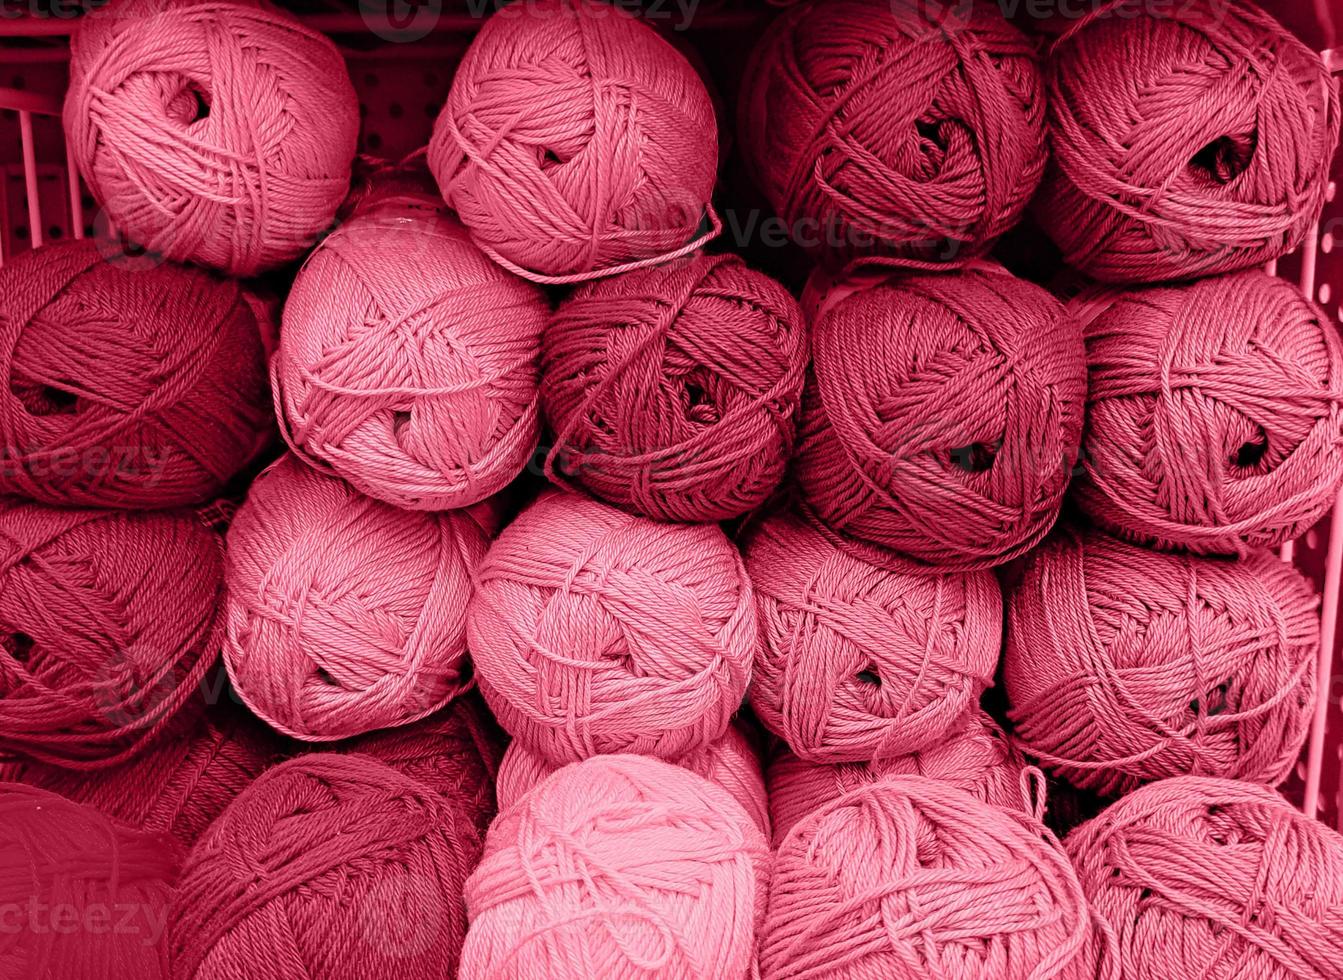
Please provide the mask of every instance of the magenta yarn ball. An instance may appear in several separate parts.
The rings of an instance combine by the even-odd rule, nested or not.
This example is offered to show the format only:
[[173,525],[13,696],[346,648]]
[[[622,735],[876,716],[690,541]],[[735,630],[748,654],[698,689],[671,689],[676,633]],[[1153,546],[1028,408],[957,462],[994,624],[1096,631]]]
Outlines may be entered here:
[[282,733],[310,741],[334,740],[416,721],[444,704],[465,688],[466,616],[473,567],[484,556],[487,541],[479,525],[465,512],[426,513],[400,510],[359,493],[342,480],[320,474],[288,455],[257,479],[228,532],[225,663],[237,692],[253,711]]
[[285,306],[280,348],[272,373],[290,445],[304,458],[343,477],[365,494],[407,509],[438,510],[468,506],[502,489],[521,471],[535,449],[538,437],[537,360],[550,305],[540,289],[499,268],[474,246],[460,223],[426,197],[399,195],[372,199],[311,254],[298,274]]
[[1123,793],[1141,783],[1190,773],[1277,784],[1289,773],[1307,736],[1313,707],[1319,631],[1318,600],[1304,577],[1274,554],[1259,549],[1239,561],[1157,552],[1130,545],[1100,532],[1063,530],[1030,556],[1020,581],[1011,591],[1003,676],[1016,738],[1024,751],[1078,786],[1104,794]]
[[693,244],[712,195],[717,172],[717,125],[714,107],[703,82],[686,58],[648,26],[619,7],[591,0],[536,0],[504,7],[482,25],[458,69],[428,147],[428,162],[446,199],[483,250],[507,267],[532,279],[572,281],[602,275],[684,252]]
[[72,36],[70,81],[63,115],[71,156],[116,230],[156,254],[216,268],[237,276],[250,276],[289,262],[311,247],[333,219],[348,189],[359,126],[359,105],[341,54],[328,38],[268,3],[236,0],[113,0],[83,16]]
[[815,762],[864,762],[876,758],[902,755],[930,746],[954,730],[991,682],[998,661],[1002,631],[1002,599],[999,584],[991,572],[922,574],[888,568],[861,552],[847,550],[824,532],[791,513],[768,517],[749,534],[744,549],[747,568],[755,590],[763,638],[751,690],[751,703],[763,724],[786,742],[802,758]]
[[557,764],[598,754],[628,751],[677,758],[723,735],[747,688],[759,638],[753,594],[738,551],[718,526],[660,524],[574,494],[549,490],[500,534],[479,566],[469,612],[468,637],[480,689],[502,726],[531,750]]

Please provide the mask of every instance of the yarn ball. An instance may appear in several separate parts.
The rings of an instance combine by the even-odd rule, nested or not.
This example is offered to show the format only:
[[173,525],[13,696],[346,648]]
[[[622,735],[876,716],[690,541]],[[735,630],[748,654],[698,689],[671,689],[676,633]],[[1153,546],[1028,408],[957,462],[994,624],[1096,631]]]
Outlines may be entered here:
[[791,7],[771,24],[753,52],[739,106],[740,148],[760,187],[788,227],[792,239],[816,257],[833,262],[876,255],[917,263],[959,261],[987,252],[996,238],[1016,224],[1040,181],[1045,166],[1044,88],[1033,42],[1004,18],[997,4],[983,0],[931,5],[921,0],[814,0]]
[[168,917],[174,879],[182,858],[181,848],[168,838],[119,824],[91,807],[77,804],[51,792],[19,784],[0,784],[0,930],[0,980],[35,980],[39,978],[74,980],[160,980],[169,976],[163,929]]
[[222,619],[216,614],[224,588],[220,540],[189,514],[178,512],[130,512],[58,509],[0,498],[0,752],[69,768],[88,769],[120,763],[142,750],[200,690],[222,640]]
[[884,567],[839,547],[823,533],[792,514],[778,514],[758,524],[744,546],[746,567],[755,591],[763,638],[750,695],[757,717],[801,757],[814,762],[861,762],[913,752],[940,741],[959,724],[994,678],[1002,636],[1002,597],[996,578],[988,571],[916,574]]
[[994,721],[986,713],[973,708],[960,728],[920,752],[859,763],[819,764],[805,761],[786,748],[779,752],[767,769],[768,801],[776,848],[781,846],[789,831],[806,816],[847,793],[888,776],[914,775],[937,779],[959,788],[980,800],[1005,809],[1025,812],[1028,800],[1022,784],[1027,765]]
[[760,969],[763,980],[884,977],[894,980],[958,980],[962,978],[1095,980],[1089,913],[1078,880],[1056,840],[1031,818],[992,806],[947,783],[918,776],[889,776],[827,804],[797,824],[776,852],[767,916],[760,934]]
[[852,288],[844,283],[828,296],[813,324],[814,373],[804,399],[795,472],[806,503],[822,521],[841,534],[886,548],[915,563],[948,568],[985,568],[1029,551],[1054,523],[1078,453],[1086,393],[1085,354],[1079,325],[1049,293],[996,267],[978,265],[955,275],[885,279]]
[[225,663],[236,691],[252,710],[283,734],[311,741],[335,740],[414,721],[433,712],[465,688],[466,616],[472,569],[485,553],[487,541],[478,523],[460,512],[425,513],[401,510],[358,493],[342,480],[320,474],[287,455],[254,483],[228,532]]
[[468,616],[468,639],[481,691],[501,725],[531,750],[558,765],[599,753],[632,752],[675,759],[722,736],[746,691],[759,638],[754,599],[739,552],[716,525],[658,524],[591,499],[558,492],[544,493],[500,534],[479,566]]
[[1111,923],[1116,939],[1107,952],[1107,962],[1122,978],[1198,976],[1207,980],[1331,978],[1339,975],[1338,951],[1343,941],[1343,837],[1321,822],[1303,814],[1272,790],[1236,781],[1188,776],[1166,780],[1137,790],[1070,834],[1065,843],[1093,909]]
[[1316,657],[1319,641],[1318,600],[1301,574],[1269,552],[1254,551],[1241,561],[1152,552],[1099,533],[1066,530],[1032,554],[1021,581],[1011,592],[1003,676],[1016,736],[1025,751],[1076,785],[1105,795],[1125,792],[1144,782],[1185,774],[1220,776],[1274,784],[1287,776],[1307,735],[1313,709]]
[[760,829],[725,790],[682,768],[641,756],[600,756],[560,769],[498,818],[490,830],[483,859],[466,884],[465,896],[471,923],[462,956],[461,980],[491,977],[545,977],[554,980],[588,980],[595,977],[655,977],[682,980],[743,980],[752,974],[756,928],[765,910],[769,849]]
[[1090,388],[1082,476],[1075,484],[1075,498],[1094,522],[1142,543],[1202,552],[1244,554],[1247,545],[1273,547],[1306,533],[1329,508],[1343,479],[1343,350],[1331,319],[1290,283],[1257,269],[1187,284],[1087,295],[1074,302],[1086,335]]
[[23,253],[0,272],[0,492],[64,506],[163,508],[203,503],[218,495],[269,439],[271,418],[262,335],[271,329],[264,306],[235,283],[192,268],[167,264],[141,270],[103,259],[93,241],[69,241]]
[[1070,263],[1097,280],[1128,283],[1192,278],[1261,265],[1297,248],[1310,235],[1324,204],[1331,159],[1339,140],[1338,90],[1319,56],[1258,7],[1248,2],[1181,3],[1158,9],[1130,0],[1111,15],[1093,19],[1055,46],[1047,68],[1051,164],[1037,200],[1036,216]]
[[[741,806],[764,833],[769,833],[769,817],[766,790],[759,758],[744,735],[734,725],[728,727],[723,736],[675,760],[668,760],[721,787]],[[501,810],[513,805],[559,767],[515,741],[509,745],[499,769],[496,789]]]
[[556,437],[547,461],[547,473],[558,482],[573,481],[603,499],[639,514],[661,520],[714,521],[740,516],[764,502],[782,478],[793,448],[807,357],[803,316],[794,298],[775,281],[750,269],[736,256],[703,256],[653,269],[637,271],[582,287],[560,307],[544,333],[541,392],[543,412]]
[[695,69],[672,45],[623,9],[593,0],[536,0],[513,6],[485,20],[459,67],[428,147],[428,163],[446,199],[484,251],[509,269],[536,281],[576,281],[674,257],[702,243],[694,238],[711,199],[717,171],[717,125],[712,101]]
[[467,802],[445,796],[367,756],[327,753],[302,756],[269,770],[240,795],[213,824],[186,859],[169,927],[174,980],[220,980],[245,976],[262,980],[320,977],[324,980],[366,980],[374,977],[425,980],[454,977],[467,924],[461,890],[483,847]]
[[440,510],[471,505],[505,487],[530,459],[538,440],[537,365],[540,337],[551,307],[540,289],[500,269],[472,244],[463,226],[428,199],[409,195],[376,198],[323,241],[301,268],[285,305],[283,330],[273,376],[288,441],[306,460],[341,476],[368,495],[411,510]]
[[188,849],[232,800],[263,771],[284,758],[290,746],[255,719],[226,700],[204,712],[188,708],[138,756],[116,767],[86,773],[38,763],[23,763],[10,767],[0,764],[0,779],[16,779],[89,805],[120,822],[150,833],[170,835]]
[[159,255],[247,276],[287,263],[311,247],[331,222],[348,189],[359,126],[359,105],[342,58],[332,41],[267,3],[245,0],[113,0],[82,18],[71,40],[71,68],[63,116],[70,154],[116,231]]

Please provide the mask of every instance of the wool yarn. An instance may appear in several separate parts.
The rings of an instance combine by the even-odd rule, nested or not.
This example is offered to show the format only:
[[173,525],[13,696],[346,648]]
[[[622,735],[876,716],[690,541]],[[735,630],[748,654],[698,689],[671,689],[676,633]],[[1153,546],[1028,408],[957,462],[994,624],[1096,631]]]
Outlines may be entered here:
[[[741,806],[764,833],[769,833],[769,814],[764,778],[756,751],[735,724],[728,727],[723,736],[671,761],[721,787]],[[513,805],[559,767],[515,741],[509,745],[499,769],[496,789],[501,810]]]
[[140,270],[103,259],[92,240],[71,241],[23,253],[0,272],[0,492],[64,506],[163,508],[202,503],[214,497],[269,439],[270,416],[262,337],[270,328],[265,307],[236,283],[171,263]]
[[822,764],[807,762],[786,748],[778,752],[766,771],[774,847],[780,847],[789,831],[809,814],[849,792],[889,776],[914,775],[942,780],[985,802],[1009,810],[1025,812],[1029,801],[1023,781],[1028,767],[993,719],[980,709],[971,709],[961,726],[936,743],[919,752],[858,763]]
[[169,976],[164,938],[174,880],[182,858],[181,848],[168,838],[119,824],[97,811],[36,787],[0,783],[0,930],[0,980],[34,980],[40,978],[79,980],[160,980]]
[[862,762],[914,752],[940,741],[959,724],[994,678],[1002,636],[1002,599],[999,585],[990,571],[920,575],[884,567],[844,549],[799,517],[784,512],[757,524],[744,545],[746,565],[756,596],[763,638],[749,698],[760,720],[803,758],[813,762]]
[[547,460],[547,474],[559,482],[575,482],[604,500],[641,515],[663,520],[712,521],[738,517],[763,503],[782,478],[793,447],[808,355],[801,309],[784,288],[732,255],[696,257],[657,268],[636,271],[580,287],[559,309],[544,332],[541,391],[543,412],[556,436]]
[[1338,951],[1343,942],[1343,837],[1295,808],[1274,791],[1244,782],[1187,776],[1148,785],[1123,798],[1069,835],[1065,843],[1093,909],[1111,923],[1116,939],[1106,955],[1118,976],[1127,980],[1150,977],[1253,978],[1257,980],[1325,980],[1339,975]]
[[1033,43],[986,0],[934,5],[915,0],[813,0],[795,5],[771,23],[753,53],[738,108],[742,152],[761,189],[788,226],[792,238],[818,258],[833,263],[876,255],[914,264],[958,262],[987,252],[997,237],[1016,224],[1041,179],[1045,163],[1044,87]]
[[1320,57],[1254,4],[1242,0],[1175,4],[1160,9],[1129,0],[1108,16],[1086,19],[1055,45],[1047,70],[1051,163],[1035,208],[1040,223],[1060,247],[1067,261],[1100,281],[1129,283],[1192,278],[1261,265],[1297,248],[1311,232],[1324,204],[1330,162],[1339,139],[1338,91]]
[[1016,735],[1024,750],[1076,785],[1102,794],[1123,793],[1143,782],[1185,774],[1223,776],[1273,784],[1287,776],[1309,731],[1319,636],[1316,596],[1301,575],[1268,551],[1254,551],[1240,561],[1153,552],[1094,531],[1064,530],[1031,555],[1021,581],[1011,592],[1003,676]]
[[286,304],[279,353],[272,367],[277,409],[291,446],[308,461],[342,476],[365,494],[406,509],[437,510],[469,506],[505,487],[530,459],[538,441],[537,365],[540,337],[551,308],[541,290],[501,269],[472,244],[463,226],[425,196],[403,194],[372,197],[310,255],[296,278]]
[[843,283],[826,297],[813,323],[814,372],[804,397],[795,473],[808,508],[841,535],[881,546],[915,563],[946,568],[984,568],[1029,551],[1055,522],[1081,440],[1086,384],[1085,356],[1079,325],[1049,293],[994,266],[980,264],[954,275],[880,279],[869,283]]
[[1094,521],[1135,541],[1202,552],[1244,554],[1248,545],[1272,547],[1306,533],[1329,508],[1343,479],[1343,346],[1329,317],[1288,282],[1257,269],[1187,284],[1085,294],[1073,303],[1085,331],[1091,391],[1081,479],[1075,484],[1075,499]]
[[472,568],[484,556],[487,540],[471,516],[455,512],[427,513],[401,510],[358,493],[344,481],[316,472],[288,455],[259,477],[228,530],[225,663],[236,691],[252,710],[283,734],[311,741],[327,741],[408,723],[428,715],[464,689],[465,624]]
[[619,755],[595,757],[560,769],[501,815],[491,828],[480,865],[467,881],[465,895],[471,923],[462,956],[461,980],[482,980],[487,977],[546,977],[555,980],[588,980],[595,977],[656,977],[665,980],[743,980],[752,974],[756,928],[764,912],[770,850],[760,830],[725,790],[686,770],[649,757]]
[[301,756],[265,772],[226,809],[187,857],[168,929],[174,980],[219,980],[243,976],[265,980],[320,976],[326,980],[366,980],[377,976],[424,980],[455,976],[466,922],[461,889],[482,848],[467,802],[446,797],[368,756],[321,753]]
[[747,688],[759,638],[754,598],[739,552],[716,525],[658,524],[588,498],[554,491],[544,493],[500,534],[479,566],[468,616],[468,639],[481,691],[501,725],[531,750],[558,765],[599,753],[633,752],[675,759],[723,735]]
[[223,589],[223,562],[218,538],[187,513],[63,510],[0,497],[0,753],[12,753],[29,760],[80,769],[114,765],[143,750],[189,700],[199,696],[202,680],[214,661],[223,632],[217,611]]
[[760,970],[764,980],[879,977],[906,980],[1063,978],[1093,980],[1096,975],[1088,909],[1079,882],[1055,838],[1029,817],[991,806],[944,782],[917,776],[889,776],[830,802],[797,824],[776,852],[767,916],[760,934]]
[[475,243],[504,267],[536,281],[571,282],[665,261],[701,246],[712,234],[696,237],[707,208],[718,229],[709,204],[717,172],[717,125],[712,101],[694,67],[669,43],[622,8],[593,0],[537,0],[503,10],[483,23],[457,71],[428,147],[428,163],[447,201],[470,231]]
[[330,40],[263,0],[113,0],[82,19],[71,40],[71,69],[63,116],[71,156],[112,224],[129,239],[166,258],[209,266],[237,276],[249,276],[291,261],[312,246],[331,221],[348,188],[359,126],[358,103],[341,55]]

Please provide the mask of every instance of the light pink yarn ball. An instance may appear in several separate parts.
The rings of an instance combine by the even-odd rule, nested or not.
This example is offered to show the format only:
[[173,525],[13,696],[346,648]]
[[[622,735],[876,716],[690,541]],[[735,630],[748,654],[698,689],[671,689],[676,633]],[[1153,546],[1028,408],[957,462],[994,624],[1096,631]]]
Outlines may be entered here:
[[725,790],[682,768],[637,755],[599,756],[558,770],[495,821],[488,834],[484,858],[464,888],[470,923],[461,961],[461,980],[496,978],[700,980],[743,980],[752,975],[756,930],[765,910],[770,853],[762,832]]
[[416,721],[461,692],[471,568],[483,557],[488,543],[478,524],[463,512],[421,513],[400,510],[358,493],[342,480],[318,474],[289,455],[257,479],[228,532],[225,664],[235,689],[251,709],[280,732],[309,741],[333,740]]
[[789,831],[804,817],[844,794],[877,781],[886,776],[915,775],[938,779],[953,785],[990,804],[1010,810],[1027,812],[1028,798],[1023,779],[1027,764],[994,721],[985,712],[973,708],[962,727],[920,752],[877,760],[870,763],[818,764],[805,761],[786,749],[780,752],[767,769],[769,807],[775,846],[780,846]]
[[312,245],[331,222],[348,189],[359,126],[359,106],[342,57],[330,39],[267,3],[242,0],[116,0],[85,15],[72,37],[70,83],[64,106],[64,123],[73,159],[116,230],[163,257],[210,266],[238,276],[249,276],[291,261]]
[[917,776],[892,776],[856,790],[824,806],[796,825],[777,851],[766,919],[760,933],[760,972],[766,980],[1096,980],[1089,914],[1078,880],[1056,840],[1030,817],[993,807],[946,783]]
[[1318,599],[1302,575],[1274,554],[1258,549],[1239,561],[1149,551],[1093,530],[1080,532],[1064,528],[1031,556],[1021,579],[1010,594],[1004,680],[1016,736],[1023,750],[1075,785],[1104,794],[1127,792],[1140,783],[1186,774],[1222,776],[1274,784],[1288,775],[1309,730],[1319,638]]
[[468,617],[469,642],[481,690],[503,727],[530,749],[558,764],[597,754],[628,751],[674,759],[723,735],[746,690],[759,637],[754,600],[739,552],[716,525],[663,525],[577,495],[548,491],[502,532],[479,567]]
[[[725,789],[743,807],[765,834],[770,833],[766,788],[759,759],[747,740],[735,726],[728,727],[723,736],[675,760],[668,760]],[[497,777],[496,793],[500,810],[506,809],[560,767],[513,741],[504,754]]]
[[938,741],[957,725],[992,680],[1001,644],[1002,602],[999,586],[991,571],[921,575],[874,564],[793,514],[778,514],[759,524],[745,545],[746,564],[756,592],[764,642],[756,666],[750,701],[761,721],[803,758],[815,762],[859,762],[916,751]]
[[428,198],[402,195],[375,199],[323,242],[303,265],[285,305],[280,349],[273,369],[277,406],[296,452],[335,472],[369,495],[407,509],[434,510],[464,507],[500,490],[520,472],[536,447],[538,436],[538,355],[550,305],[541,290],[501,269],[472,244],[463,226]]

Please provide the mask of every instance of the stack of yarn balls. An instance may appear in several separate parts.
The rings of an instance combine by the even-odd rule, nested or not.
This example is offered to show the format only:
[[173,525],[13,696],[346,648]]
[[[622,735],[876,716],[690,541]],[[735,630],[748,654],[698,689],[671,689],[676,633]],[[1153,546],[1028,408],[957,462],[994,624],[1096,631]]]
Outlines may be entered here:
[[[660,33],[653,12],[606,0],[539,0],[502,6],[480,23],[440,105],[394,114],[425,146],[402,160],[355,159],[363,108],[338,46],[298,17],[263,0],[110,0],[77,24],[63,119],[70,159],[99,206],[98,233],[7,258],[0,279],[0,824],[0,980],[369,980],[858,980],[869,977],[952,980],[1338,979],[1343,933],[1343,838],[1281,793],[1320,718],[1321,608],[1313,586],[1287,559],[1343,488],[1343,342],[1313,298],[1263,268],[1317,236],[1339,129],[1339,100],[1323,60],[1247,0],[1105,3],[1048,38],[1012,23],[992,0],[801,0],[751,14],[746,74],[730,72],[738,46]],[[1045,283],[1008,270],[1049,264],[998,241],[1029,218],[1070,266]],[[755,195],[787,229],[786,250],[771,255],[733,206]]]

